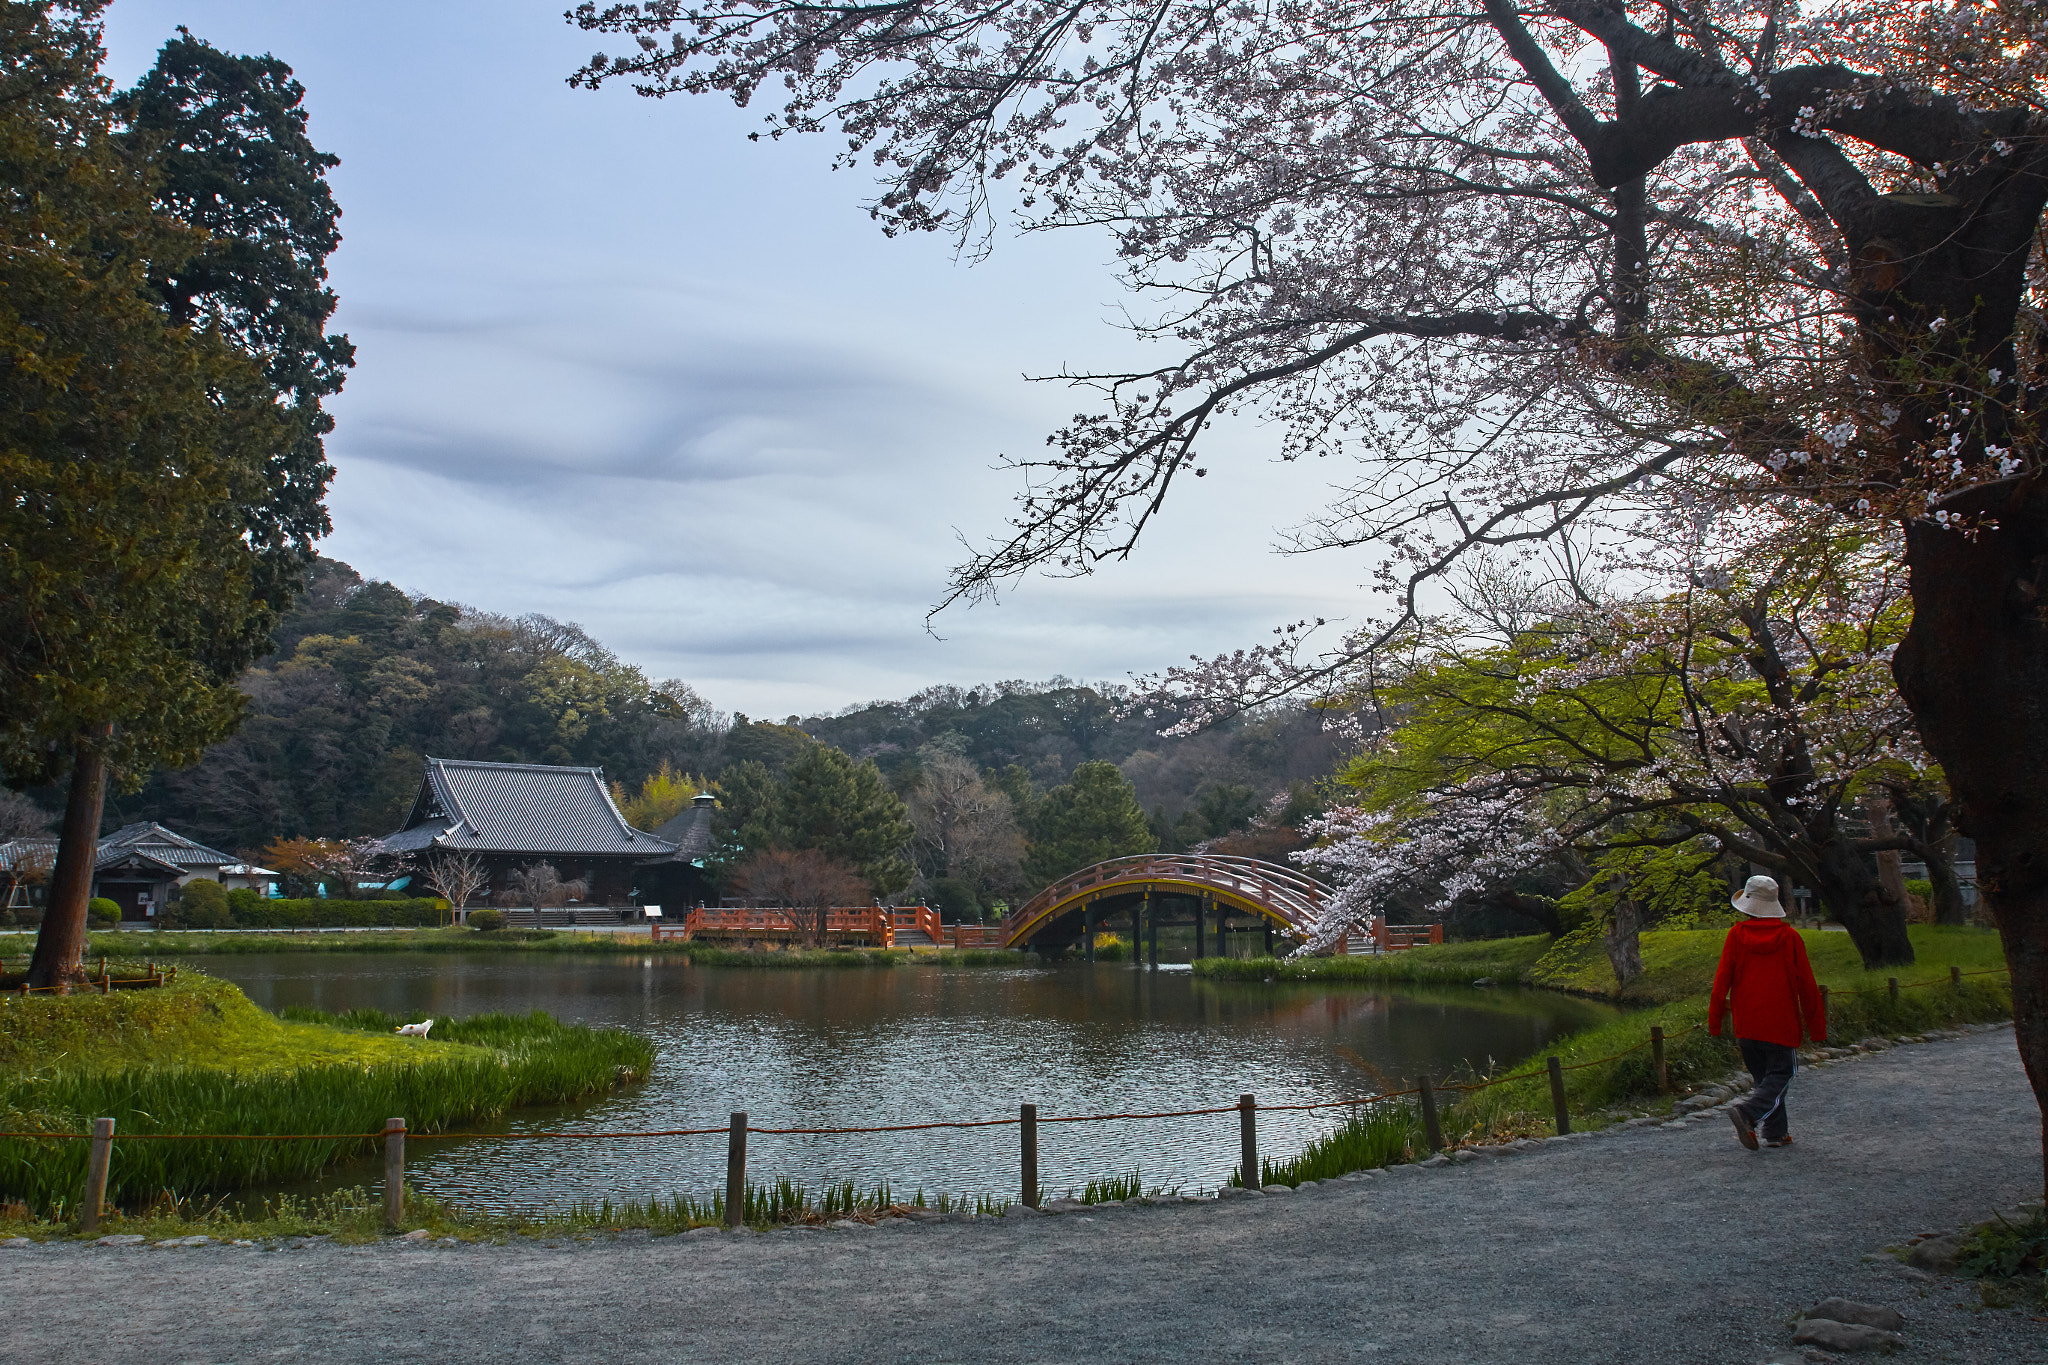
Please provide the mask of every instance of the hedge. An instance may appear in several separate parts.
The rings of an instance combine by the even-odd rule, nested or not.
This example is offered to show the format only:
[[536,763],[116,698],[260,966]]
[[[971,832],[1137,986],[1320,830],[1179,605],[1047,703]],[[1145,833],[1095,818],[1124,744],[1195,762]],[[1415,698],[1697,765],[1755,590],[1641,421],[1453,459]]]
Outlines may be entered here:
[[329,899],[262,899],[252,893],[230,893],[230,907],[234,928],[428,927],[442,925],[447,913],[434,898],[369,900]]

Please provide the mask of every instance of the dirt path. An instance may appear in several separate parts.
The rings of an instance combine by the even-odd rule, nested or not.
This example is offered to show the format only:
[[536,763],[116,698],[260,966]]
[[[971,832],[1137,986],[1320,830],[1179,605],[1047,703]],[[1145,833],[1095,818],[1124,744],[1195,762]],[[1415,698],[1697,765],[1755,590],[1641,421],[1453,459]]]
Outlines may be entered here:
[[1791,1314],[1833,1293],[1895,1306],[1909,1318],[1901,1361],[2048,1362],[2048,1323],[1979,1308],[1969,1285],[1922,1281],[1872,1250],[2037,1196],[2039,1121],[2008,1028],[1965,1038],[1903,1047],[1803,1074],[1792,1093],[1797,1147],[1752,1155],[1738,1146],[1724,1117],[1538,1144],[1523,1153],[1219,1202],[951,1224],[503,1246],[105,1248],[74,1243],[0,1252],[0,1362],[192,1362],[653,1362],[1337,1362],[1553,1365],[1760,1362],[1789,1347]]

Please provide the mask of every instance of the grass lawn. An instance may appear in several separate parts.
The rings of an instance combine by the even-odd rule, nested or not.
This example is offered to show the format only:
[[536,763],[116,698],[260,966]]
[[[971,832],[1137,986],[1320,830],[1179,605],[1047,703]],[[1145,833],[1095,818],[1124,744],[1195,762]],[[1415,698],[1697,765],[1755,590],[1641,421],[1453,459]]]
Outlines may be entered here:
[[[742,948],[713,943],[665,941],[654,945],[646,935],[544,930],[473,930],[463,926],[434,929],[326,933],[314,931],[282,933],[184,933],[173,931],[116,931],[89,935],[89,955],[131,959],[171,957],[196,954],[255,954],[289,952],[495,952],[541,954],[661,956],[686,959],[694,965],[784,969],[919,966],[1036,966],[1040,960],[1035,954],[988,949],[955,950]],[[11,941],[0,937],[0,952],[11,957],[28,951],[33,935],[20,935]]]
[[[164,988],[99,995],[0,997],[0,1132],[79,1134],[101,1115],[117,1120],[110,1200],[131,1205],[307,1176],[375,1145],[369,1136],[288,1142],[120,1141],[143,1134],[375,1134],[389,1115],[403,1115],[415,1131],[443,1131],[524,1105],[568,1102],[645,1076],[654,1059],[651,1042],[622,1030],[566,1026],[544,1014],[439,1020],[429,1039],[398,1038],[384,1015],[272,1017],[227,983],[188,970]],[[59,1217],[81,1197],[87,1143],[53,1138],[0,1139],[0,1200]]]

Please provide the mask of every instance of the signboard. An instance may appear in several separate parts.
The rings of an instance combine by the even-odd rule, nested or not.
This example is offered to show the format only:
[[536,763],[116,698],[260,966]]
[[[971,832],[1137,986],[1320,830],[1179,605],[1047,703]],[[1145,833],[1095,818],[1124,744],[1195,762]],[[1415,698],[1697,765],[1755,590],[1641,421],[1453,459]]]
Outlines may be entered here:
[[648,918],[663,918],[663,913],[662,908],[658,905],[649,905],[642,907],[644,915]]

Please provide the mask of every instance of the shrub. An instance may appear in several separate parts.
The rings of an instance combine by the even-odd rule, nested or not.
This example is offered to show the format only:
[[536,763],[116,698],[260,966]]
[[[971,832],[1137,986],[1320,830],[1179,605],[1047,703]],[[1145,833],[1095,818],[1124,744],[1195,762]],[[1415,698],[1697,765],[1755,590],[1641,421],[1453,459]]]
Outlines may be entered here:
[[501,912],[491,909],[478,909],[469,913],[467,921],[471,928],[481,931],[493,931],[502,927],[504,918]]
[[437,901],[429,897],[389,900],[315,898],[268,900],[254,896],[249,903],[236,909],[235,923],[243,928],[394,927],[436,927],[442,920]]
[[228,892],[228,904],[230,912],[238,924],[247,924],[251,915],[256,914],[264,899],[254,890],[247,888],[239,888]]
[[231,927],[232,923],[227,892],[218,882],[196,878],[182,887],[174,915],[180,926],[201,929],[221,929]]
[[118,922],[121,918],[121,909],[115,901],[102,897],[93,897],[88,904],[88,913],[91,920],[96,924],[104,925]]

